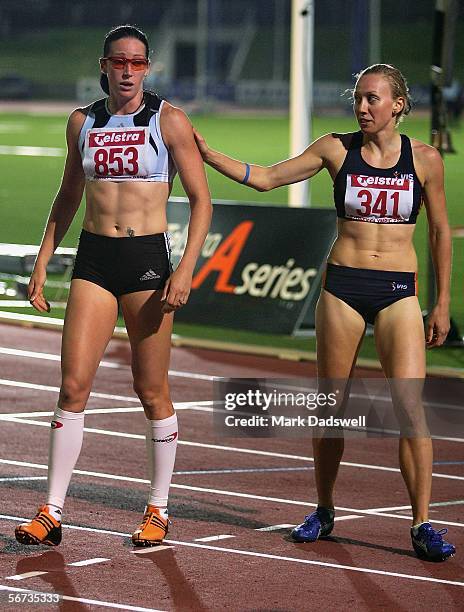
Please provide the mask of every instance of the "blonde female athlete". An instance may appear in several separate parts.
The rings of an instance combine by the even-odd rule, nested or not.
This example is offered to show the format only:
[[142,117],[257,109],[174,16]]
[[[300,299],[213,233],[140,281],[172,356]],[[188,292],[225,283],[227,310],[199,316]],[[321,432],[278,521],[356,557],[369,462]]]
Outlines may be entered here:
[[[325,379],[347,379],[351,377],[367,322],[374,324],[376,346],[385,375],[391,379],[423,379],[425,375],[425,344],[429,347],[442,345],[449,329],[449,295],[451,247],[445,200],[442,159],[433,147],[399,134],[396,127],[411,108],[407,84],[399,70],[389,65],[379,64],[367,68],[358,75],[354,91],[354,112],[361,131],[347,134],[328,134],[315,141],[299,156],[268,167],[244,164],[209,148],[200,134],[195,133],[198,146],[205,162],[230,178],[262,191],[310,178],[326,168],[334,182],[334,196],[338,219],[338,236],[329,254],[325,280],[316,311],[317,356],[318,376]],[[399,442],[400,467],[411,499],[413,518],[411,533],[414,548],[419,555],[431,559],[444,559],[456,552],[428,522],[432,475],[432,446],[430,436],[403,436]],[[330,533],[334,525],[333,489],[344,448],[344,438],[321,437],[313,440],[319,508],[293,530],[292,536],[298,542],[311,542]],[[416,293],[417,260],[412,241],[417,215],[424,201],[429,223],[430,244],[435,270],[438,294],[436,304],[428,320],[425,339],[421,312]]]
[[[192,127],[184,113],[143,88],[143,82],[149,71],[149,49],[145,34],[133,26],[120,26],[109,32],[104,43],[104,56],[100,60],[103,87],[110,96],[71,113],[67,127],[68,152],[61,186],[54,201],[29,286],[30,301],[39,312],[50,309],[43,295],[47,263],[64,236],[78,208],[85,188],[86,210],[71,285],[62,338],[62,382],[57,409],[51,424],[47,500],[33,520],[16,527],[16,539],[23,544],[60,544],[62,511],[70,479],[82,446],[85,407],[99,362],[112,335],[120,305],[124,317],[131,345],[134,388],[143,406],[147,421],[147,452],[151,484],[143,522],[131,537],[135,546],[148,546],[160,543],[168,530],[167,499],[174,465],[178,430],[168,385],[168,370],[173,312],[187,302],[194,267],[210,224],[211,203],[202,160],[195,143]],[[190,202],[191,214],[186,249],[177,269],[172,272],[167,232],[166,206],[176,169]]]

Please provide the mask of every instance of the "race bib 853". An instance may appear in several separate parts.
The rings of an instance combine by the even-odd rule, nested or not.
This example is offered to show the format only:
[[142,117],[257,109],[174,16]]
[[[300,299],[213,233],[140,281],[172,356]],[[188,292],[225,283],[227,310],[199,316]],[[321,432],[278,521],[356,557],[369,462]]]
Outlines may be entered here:
[[83,166],[86,177],[93,179],[107,179],[112,180],[147,177],[148,173],[147,163],[149,150],[149,127],[132,127],[130,128],[94,128],[87,131],[85,143]]

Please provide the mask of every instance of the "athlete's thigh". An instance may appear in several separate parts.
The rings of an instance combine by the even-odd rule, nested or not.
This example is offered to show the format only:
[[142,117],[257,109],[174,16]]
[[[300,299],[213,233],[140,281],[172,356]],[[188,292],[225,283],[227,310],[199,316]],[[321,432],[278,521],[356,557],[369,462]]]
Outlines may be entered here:
[[322,288],[316,309],[317,364],[319,377],[344,379],[350,377],[365,330],[365,322],[362,316],[342,300]]
[[62,369],[63,377],[71,373],[74,378],[85,380],[93,377],[103,354],[112,335],[117,318],[118,309],[117,300],[110,292],[91,282],[81,279],[74,279],[71,283],[71,287],[67,305],[62,340]]
[[135,379],[156,385],[166,382],[170,356],[173,313],[165,314],[161,312],[161,301],[162,291],[143,291],[131,293],[121,296],[120,301],[132,350],[132,368]]
[[423,378],[425,374],[425,339],[422,315],[417,297],[411,296],[398,301],[379,312],[375,322],[375,340],[379,358],[382,364],[385,374],[389,378]]

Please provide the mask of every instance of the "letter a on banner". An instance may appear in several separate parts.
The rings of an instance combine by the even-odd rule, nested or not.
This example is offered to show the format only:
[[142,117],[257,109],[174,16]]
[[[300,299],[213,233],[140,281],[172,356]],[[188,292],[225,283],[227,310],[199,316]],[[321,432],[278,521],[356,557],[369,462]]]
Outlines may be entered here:
[[245,243],[254,225],[253,221],[244,221],[237,226],[217,249],[213,255],[198,272],[192,282],[192,288],[197,289],[204,281],[211,272],[219,272],[215,286],[215,290],[219,292],[234,293],[235,286],[229,284],[229,280],[238,259],[243,249]]

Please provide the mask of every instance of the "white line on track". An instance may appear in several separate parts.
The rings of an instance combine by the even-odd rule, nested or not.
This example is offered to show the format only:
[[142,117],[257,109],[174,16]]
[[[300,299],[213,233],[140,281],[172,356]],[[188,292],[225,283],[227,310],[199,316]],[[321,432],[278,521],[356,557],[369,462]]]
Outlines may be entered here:
[[255,531],[264,532],[269,532],[277,530],[282,529],[290,528],[295,526],[295,524],[276,524],[278,525],[274,525],[266,527],[254,529]]
[[176,547],[173,546],[159,545],[155,546],[151,546],[144,548],[139,549],[130,551],[132,554],[138,554],[138,555],[142,554],[153,553],[158,552],[164,550],[172,550]]
[[[314,462],[313,458],[307,457],[254,449],[250,449],[195,442],[184,440],[179,440],[177,444],[208,449],[240,453],[291,459],[309,462]],[[124,437],[132,439],[136,439],[145,440],[145,436],[140,434],[134,434],[96,428],[84,428],[85,432],[118,437]],[[350,467],[392,472],[396,473],[400,473],[400,469],[391,467],[341,461],[340,465]],[[40,421],[18,418],[12,413],[7,415],[0,415],[0,420],[3,420],[30,425],[49,426],[49,424]],[[438,473],[432,473],[434,477],[447,479],[464,481],[464,476],[453,475]],[[201,402],[192,402],[196,406]]]
[[26,146],[16,146],[0,145],[0,154],[4,155],[19,156],[32,156],[41,157],[46,156],[59,157],[63,157],[65,154],[65,149],[52,147]]
[[[48,361],[60,362],[61,358],[60,354],[41,353],[43,352],[16,349],[8,347],[0,347],[0,354],[19,357],[37,359]],[[173,377],[186,378],[197,380],[212,381],[218,379],[218,377],[197,373],[173,370],[169,370],[168,374]],[[99,365],[102,367],[131,371],[131,367],[128,365],[110,361],[102,360]],[[30,306],[29,302],[26,303]]]
[[[76,602],[98,606],[119,609],[134,612],[165,612],[157,609],[133,606],[126,604],[120,604],[90,599],[74,597],[60,594],[59,596],[60,600]],[[51,593],[42,591],[9,587],[4,585],[0,585],[0,590],[23,594],[29,594],[42,596],[51,595]]]
[[68,565],[66,566],[71,566],[80,567],[92,565],[105,562],[111,560],[107,558],[92,558],[94,559],[89,559],[81,561],[66,564]]
[[[28,358],[60,362],[61,358],[60,354],[53,354],[36,351],[16,349],[9,347],[0,347],[0,354]],[[213,381],[222,379],[223,377],[190,372],[185,371],[169,370],[169,376],[192,379],[196,380]],[[426,404],[430,407],[456,409],[462,410],[461,403],[453,404],[427,401]],[[131,370],[129,365],[103,360],[99,364],[102,367],[126,370]],[[388,395],[375,395],[375,400],[390,403],[392,398]],[[371,399],[370,395],[351,392],[351,397],[363,399],[367,398]],[[296,386],[286,385],[284,388],[299,390],[302,386]],[[25,304],[30,305],[26,301]],[[461,438],[457,440],[463,441]]]
[[[445,584],[455,586],[464,587],[464,582],[435,578],[428,576],[421,576],[354,566],[319,561],[257,552],[253,551],[219,547],[191,542],[185,542],[173,540],[165,540],[166,544],[169,544],[212,551],[217,553],[221,553],[265,559],[273,561],[281,561],[300,564],[316,566],[334,569],[339,569],[362,573],[371,574],[434,583]],[[88,528],[71,525],[62,525],[66,529],[74,529],[96,533],[114,535],[125,538],[131,537],[130,534],[92,528]],[[0,519],[15,521],[23,521],[28,519],[20,517],[5,515],[0,515]]]
[[0,482],[7,482],[21,481],[42,480],[47,480],[47,476],[26,476],[24,477],[8,477],[0,478]]
[[[0,379],[0,385],[29,389],[59,393],[60,389],[59,387],[29,383],[23,381],[19,381],[4,379]],[[105,399],[110,399],[116,401],[132,402],[140,404],[139,399],[125,396],[116,395],[93,392],[91,392],[90,397]]]
[[[379,512],[394,511],[407,510],[411,510],[411,505],[407,505],[403,506],[399,506],[380,508],[367,509],[366,512]],[[446,506],[459,505],[464,504],[464,500],[454,500],[456,501],[434,502],[429,504],[430,507],[439,507]]]
[[209,542],[222,540],[237,537],[233,535],[224,534],[220,534],[220,535],[209,536],[201,538],[197,538],[193,540],[196,542]]
[[[311,502],[304,500],[293,500],[232,491],[187,485],[177,484],[172,483],[170,488],[202,493],[222,495],[224,496],[278,503],[292,505],[307,507],[317,507],[316,503]],[[149,484],[149,480],[145,479],[84,470],[75,469],[72,473],[81,475],[111,480],[144,484]],[[365,510],[336,506],[336,510],[357,514],[366,515],[371,515],[399,519],[411,520],[412,516],[382,513],[374,510]],[[0,464],[14,465],[22,467],[28,467],[43,470],[49,469],[46,464],[36,464],[14,460],[0,459]],[[460,527],[464,527],[463,523],[435,520],[434,518],[434,523]]]
[[18,581],[46,574],[47,573],[49,573],[45,571],[33,571],[29,572],[26,572],[26,573],[9,576],[5,577],[5,579],[10,580]]
[[[139,413],[143,412],[143,406],[137,407],[107,408],[85,408],[85,415],[108,414],[119,413],[123,414],[128,413]],[[174,402],[173,405],[176,410],[193,410],[207,412],[212,412],[213,408],[209,406],[214,402],[207,400],[200,400],[202,401],[188,402]],[[21,419],[36,417],[49,417],[54,415],[54,411],[33,411],[35,412],[19,413],[0,413],[0,420]]]

